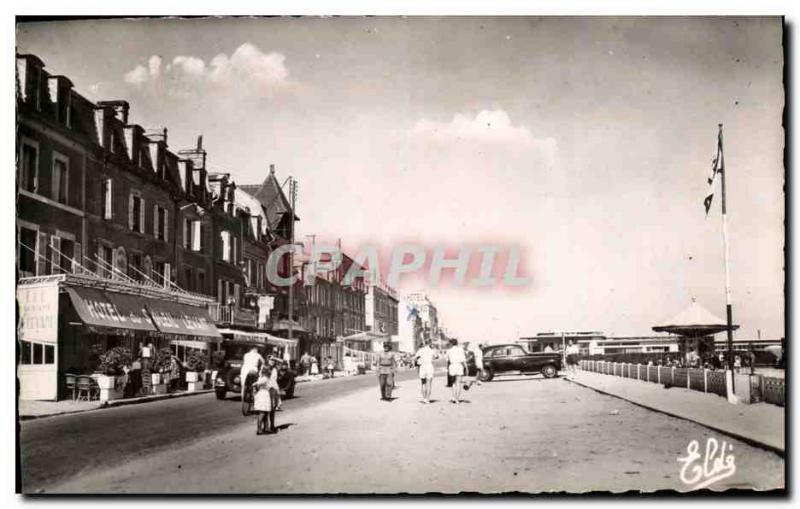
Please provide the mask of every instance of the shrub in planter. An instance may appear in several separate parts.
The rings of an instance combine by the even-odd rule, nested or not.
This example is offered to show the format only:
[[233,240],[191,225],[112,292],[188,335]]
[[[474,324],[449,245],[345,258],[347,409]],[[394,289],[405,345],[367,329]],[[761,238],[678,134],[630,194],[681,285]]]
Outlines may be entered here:
[[206,354],[199,352],[195,352],[188,357],[186,361],[186,367],[188,371],[193,372],[200,372],[205,371],[207,364]]
[[99,356],[99,371],[103,374],[109,376],[118,376],[124,374],[124,367],[130,365],[132,361],[132,355],[129,349],[122,347],[114,347]]

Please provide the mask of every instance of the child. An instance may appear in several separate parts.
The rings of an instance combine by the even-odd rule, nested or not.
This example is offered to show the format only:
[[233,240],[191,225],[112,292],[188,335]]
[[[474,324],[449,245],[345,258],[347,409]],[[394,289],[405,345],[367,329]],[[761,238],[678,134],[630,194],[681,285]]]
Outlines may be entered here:
[[268,361],[267,372],[268,370],[268,388],[270,397],[271,409],[268,415],[270,427],[270,432],[274,433],[278,431],[275,426],[275,415],[281,404],[280,389],[278,379],[278,369],[277,367],[278,359],[271,357]]
[[274,420],[272,396],[270,389],[270,372],[271,368],[268,366],[262,366],[259,372],[259,377],[253,385],[255,392],[253,407],[257,414],[257,435],[259,435],[267,433],[266,427],[268,421],[272,423],[271,429],[274,428]]

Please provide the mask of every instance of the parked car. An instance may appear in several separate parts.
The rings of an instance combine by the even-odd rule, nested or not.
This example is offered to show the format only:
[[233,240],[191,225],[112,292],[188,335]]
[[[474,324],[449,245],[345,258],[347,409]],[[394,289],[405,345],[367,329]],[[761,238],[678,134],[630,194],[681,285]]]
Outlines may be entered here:
[[[546,378],[555,378],[562,367],[562,357],[560,353],[529,353],[519,344],[503,344],[501,345],[491,345],[483,348],[483,361],[484,371],[482,379],[490,382],[496,375],[505,374],[541,374]],[[477,371],[473,355],[468,355],[468,374],[474,376]]]
[[[244,353],[252,347],[251,343],[230,341],[225,343],[226,355],[222,367],[218,370],[214,385],[217,399],[224,399],[228,392],[241,393],[241,382],[240,372],[243,361]],[[294,394],[296,373],[283,362],[278,362],[278,382],[282,395],[287,398],[292,398]],[[266,350],[260,346],[259,350],[262,356],[266,356]]]

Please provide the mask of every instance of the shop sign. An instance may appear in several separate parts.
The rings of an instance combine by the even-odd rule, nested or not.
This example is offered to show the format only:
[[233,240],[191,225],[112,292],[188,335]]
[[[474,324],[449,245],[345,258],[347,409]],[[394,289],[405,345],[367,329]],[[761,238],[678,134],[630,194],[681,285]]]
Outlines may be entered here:
[[58,285],[54,284],[50,286],[22,287],[17,288],[17,300],[19,305],[20,319],[20,339],[27,341],[34,341],[48,343],[57,343],[58,333]]

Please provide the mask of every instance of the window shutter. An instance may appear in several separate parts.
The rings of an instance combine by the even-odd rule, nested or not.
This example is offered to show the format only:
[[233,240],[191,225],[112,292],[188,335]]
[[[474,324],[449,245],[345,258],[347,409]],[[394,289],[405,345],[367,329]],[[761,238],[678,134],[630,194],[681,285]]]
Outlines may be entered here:
[[240,285],[240,284],[236,283],[238,284],[234,284],[234,298],[238,306],[239,303]]
[[164,209],[164,223],[163,227],[164,231],[163,233],[164,241],[167,242],[169,241],[169,211],[168,209]]
[[116,270],[119,262],[118,257],[118,252],[115,248],[112,252],[111,266],[109,269],[112,279],[117,279],[120,277]]
[[158,238],[158,206],[154,204],[153,209],[153,232],[152,232],[154,237]]
[[134,198],[133,194],[129,194],[129,198],[128,217],[129,229],[133,231],[134,222],[133,218],[134,208]]
[[55,235],[51,235],[51,274],[57,274],[61,273],[60,264],[60,255],[61,239]]
[[220,279],[218,279],[218,286],[217,290],[218,300],[219,303],[224,304],[223,295],[223,281]]
[[105,192],[104,215],[104,219],[112,219],[112,202],[113,196],[112,189],[113,183],[111,179],[105,179]]
[[226,231],[221,232],[222,248],[222,257],[224,261],[230,261],[230,250],[229,233]]
[[192,250],[199,252],[201,249],[201,237],[202,233],[200,221],[193,221],[191,225],[193,230],[192,241],[192,247],[191,245]]
[[171,284],[170,283],[172,278],[171,269],[171,264],[169,263],[165,263],[164,266],[164,285],[166,288],[170,288]]
[[83,273],[83,272],[80,266],[82,263],[82,247],[79,242],[75,242],[73,252],[73,273]]
[[38,236],[37,245],[36,268],[36,275],[39,276],[46,275],[47,263],[47,234],[39,231]]
[[139,224],[139,233],[145,233],[145,216],[146,204],[144,199],[140,197],[140,208],[139,213],[140,217]]

